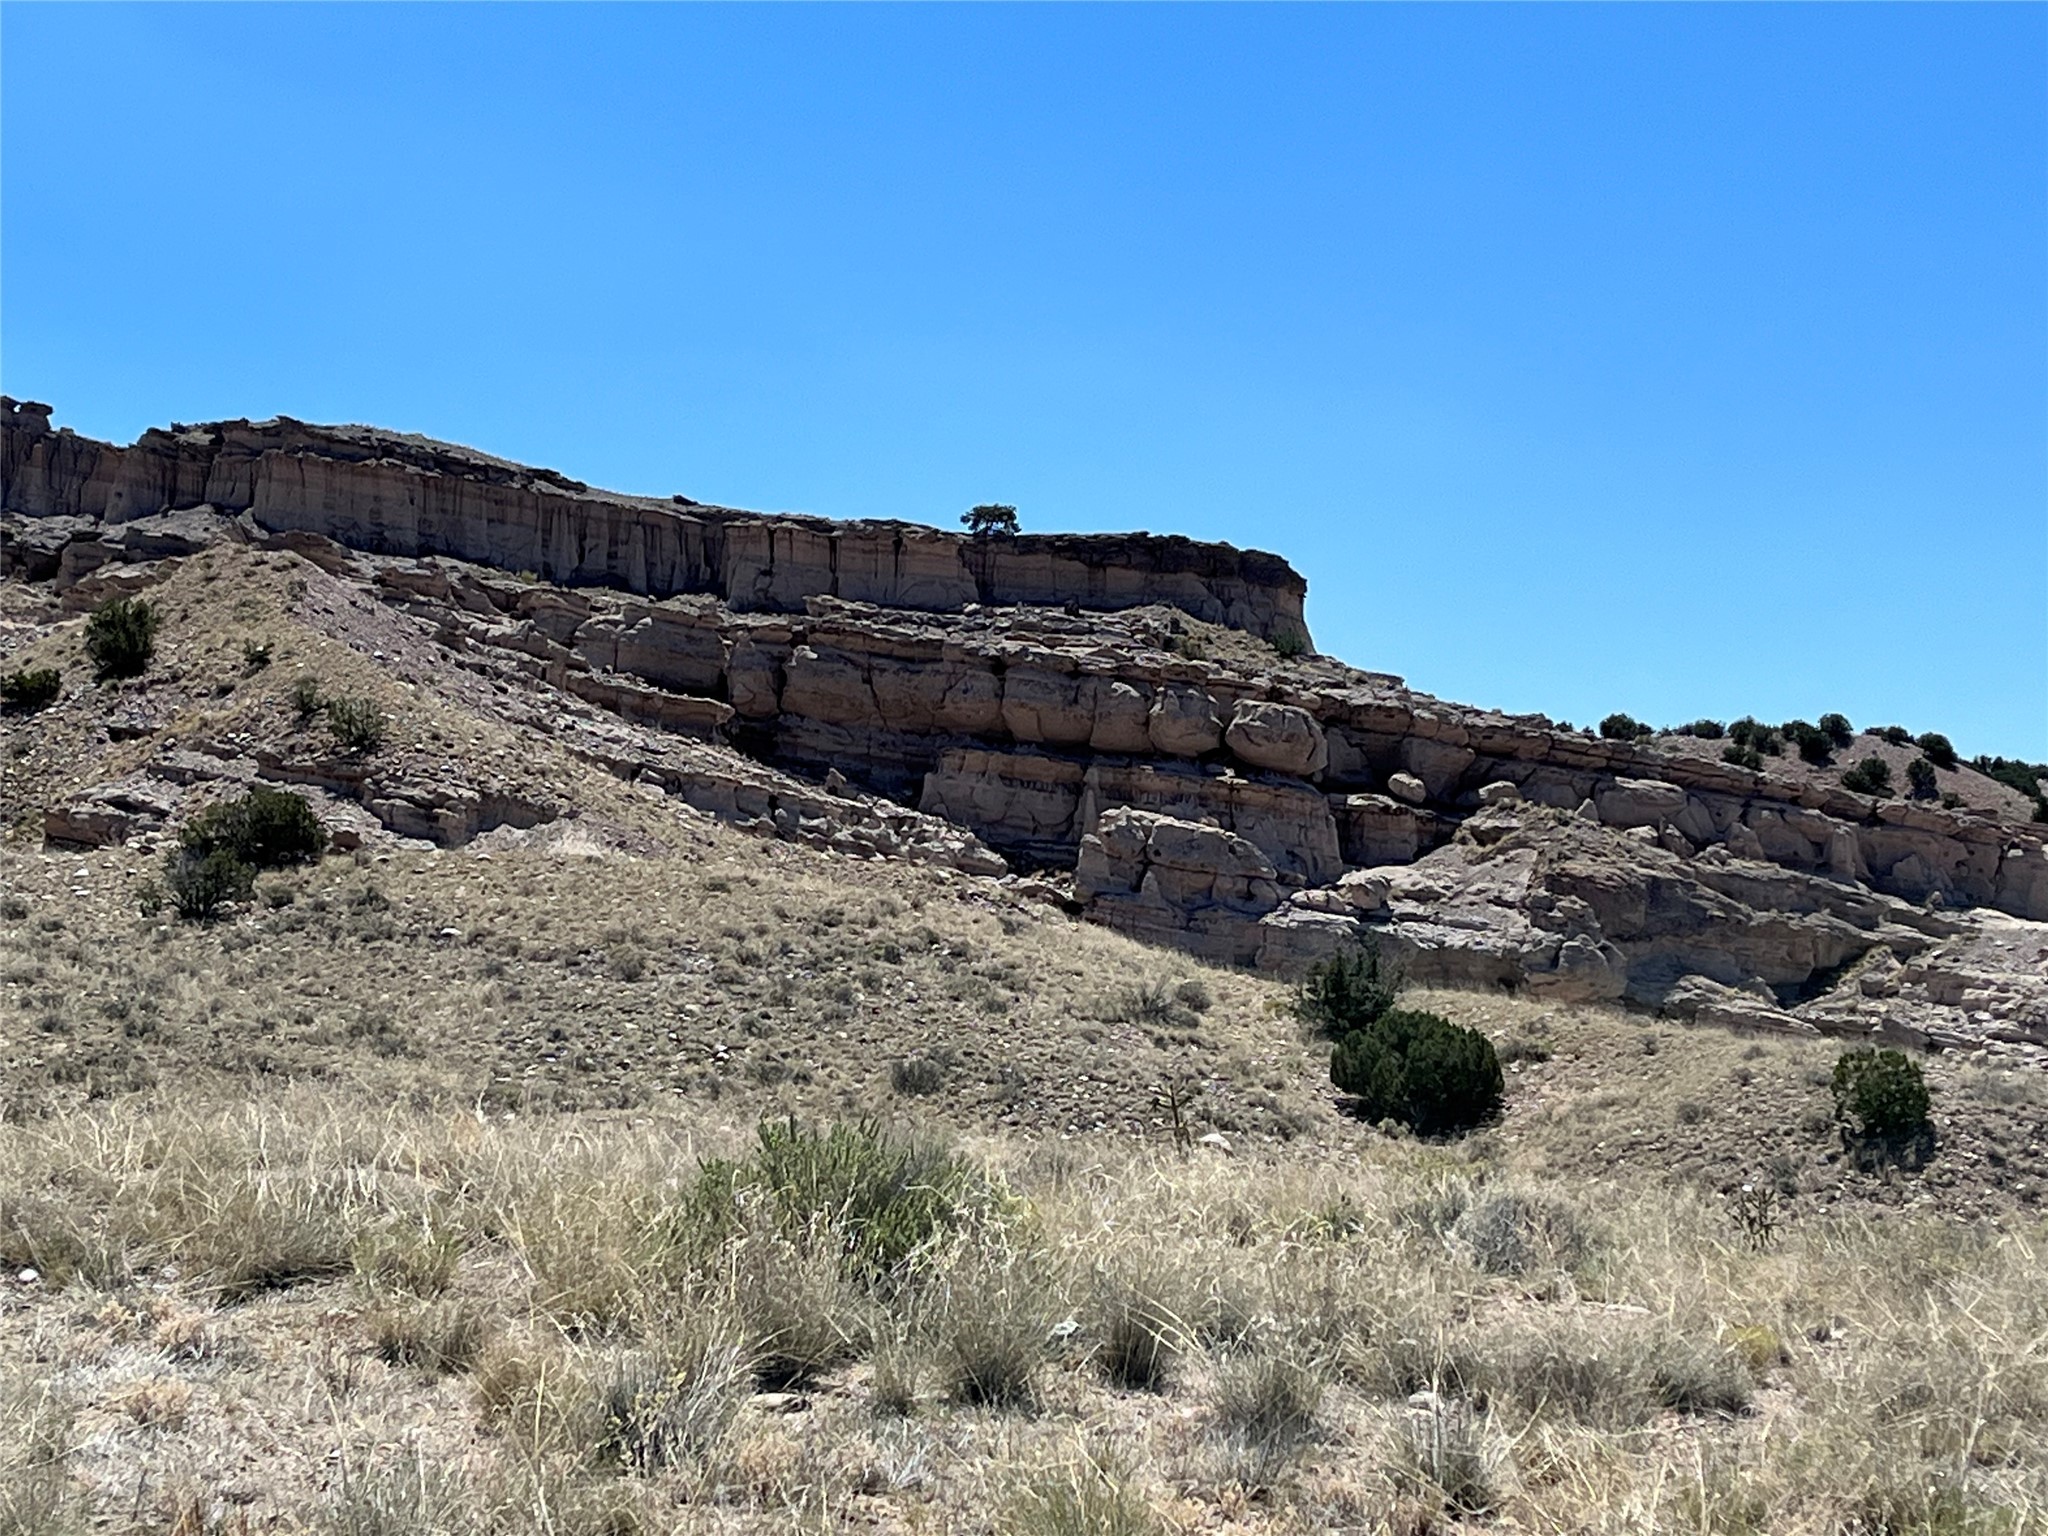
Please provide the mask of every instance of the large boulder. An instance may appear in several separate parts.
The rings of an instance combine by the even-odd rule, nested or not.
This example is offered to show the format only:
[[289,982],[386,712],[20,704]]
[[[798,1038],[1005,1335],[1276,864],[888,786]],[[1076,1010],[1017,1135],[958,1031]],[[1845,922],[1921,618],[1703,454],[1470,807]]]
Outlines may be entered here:
[[1280,773],[1305,777],[1320,775],[1329,762],[1329,750],[1323,731],[1309,711],[1291,705],[1242,699],[1235,705],[1224,739],[1233,754],[1248,765]]
[[1593,797],[1600,821],[1604,825],[1624,829],[1639,826],[1661,826],[1679,816],[1686,809],[1687,793],[1679,786],[1654,780],[1617,777],[1609,784],[1602,786]]
[[1464,775],[1478,759],[1473,748],[1418,736],[1403,739],[1398,752],[1401,770],[1423,783],[1428,798],[1441,801],[1449,798],[1455,793]]
[[1099,760],[1086,768],[1079,829],[1086,833],[1113,807],[1124,806],[1189,821],[1213,824],[1254,844],[1284,878],[1306,885],[1328,884],[1342,874],[1345,864],[1329,799],[1308,786],[1288,780],[1246,776],[1216,766]]
[[1149,754],[1153,748],[1150,732],[1151,699],[1149,691],[1121,679],[1099,679],[1094,696],[1094,717],[1087,744],[1092,751],[1126,755]]
[[1414,803],[1406,803],[1383,794],[1356,794],[1331,797],[1344,863],[1356,866],[1409,863],[1450,835],[1451,822]]
[[1041,666],[1010,667],[1002,679],[1002,718],[1005,727],[1018,742],[1070,746],[1087,744],[1095,726],[1095,680],[1056,672]]
[[1148,735],[1153,748],[1161,754],[1185,757],[1197,757],[1216,750],[1223,741],[1223,725],[1217,714],[1216,700],[1203,689],[1182,685],[1168,685],[1159,690],[1153,700],[1148,719]]

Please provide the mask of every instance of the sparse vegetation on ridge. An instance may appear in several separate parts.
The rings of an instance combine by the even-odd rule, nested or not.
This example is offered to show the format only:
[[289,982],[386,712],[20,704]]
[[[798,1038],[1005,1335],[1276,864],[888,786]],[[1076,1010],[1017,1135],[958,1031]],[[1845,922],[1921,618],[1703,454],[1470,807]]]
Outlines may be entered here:
[[1836,744],[1829,733],[1804,720],[1791,720],[1781,726],[1782,735],[1794,745],[1803,761],[1816,765],[1827,765],[1831,760],[1831,754]]
[[1599,723],[1598,732],[1603,738],[1624,741],[1631,741],[1647,738],[1656,734],[1654,728],[1641,723],[1625,713],[1617,712],[1606,717]]
[[1734,747],[1749,750],[1760,756],[1776,756],[1782,753],[1782,742],[1778,732],[1747,716],[1732,723],[1728,728],[1728,738]]
[[1017,509],[1013,504],[979,504],[960,516],[960,521],[972,537],[1013,536],[1019,532]]
[[1891,767],[1885,759],[1869,755],[1844,773],[1841,780],[1844,786],[1856,792],[1882,797],[1892,793]]
[[1946,736],[1939,733],[1930,732],[1917,737],[1917,744],[1923,753],[1937,768],[1953,770],[1959,764],[1955,749]]

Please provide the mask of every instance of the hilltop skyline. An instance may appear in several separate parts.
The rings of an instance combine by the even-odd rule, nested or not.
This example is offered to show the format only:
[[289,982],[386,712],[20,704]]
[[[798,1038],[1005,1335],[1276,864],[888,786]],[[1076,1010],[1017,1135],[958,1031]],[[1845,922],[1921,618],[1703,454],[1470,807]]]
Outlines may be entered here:
[[1309,577],[1309,622],[1323,650],[1447,698],[1576,720],[1818,715],[1947,731],[1965,751],[2048,758],[2048,169],[2048,17],[2030,10],[1707,12],[160,11],[5,9],[4,386],[87,434],[126,440],[153,423],[275,413],[423,433],[622,490],[840,517],[901,517],[948,527],[974,502],[1016,503],[1028,531],[1148,528],[1276,551]]

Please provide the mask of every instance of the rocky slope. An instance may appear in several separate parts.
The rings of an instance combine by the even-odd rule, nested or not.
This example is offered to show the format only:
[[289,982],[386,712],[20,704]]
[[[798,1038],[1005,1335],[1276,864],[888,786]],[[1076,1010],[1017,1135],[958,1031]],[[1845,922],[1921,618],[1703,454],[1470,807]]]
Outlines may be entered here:
[[1628,1001],[1742,1027],[1866,1034],[1917,1042],[2048,1046],[2048,854],[2023,798],[1965,770],[1940,776],[1959,804],[1860,795],[1792,760],[1748,771],[1676,737],[1628,743],[1443,702],[1303,650],[1302,580],[1276,557],[1153,537],[971,539],[899,524],[837,524],[617,496],[447,445],[365,429],[241,422],[152,433],[126,449],[50,430],[46,408],[5,403],[0,561],[10,594],[9,666],[76,656],[76,617],[105,596],[165,582],[195,558],[234,581],[270,580],[293,621],[343,640],[390,687],[454,690],[498,732],[488,754],[397,734],[384,752],[351,758],[279,707],[232,711],[151,682],[121,692],[69,686],[10,766],[6,810],[60,843],[122,842],[168,828],[224,784],[262,778],[314,787],[342,836],[462,842],[501,827],[533,830],[583,809],[552,762],[590,764],[768,835],[1020,881],[1105,925],[1220,962],[1290,972],[1343,944],[1371,939],[1398,950],[1416,978]]

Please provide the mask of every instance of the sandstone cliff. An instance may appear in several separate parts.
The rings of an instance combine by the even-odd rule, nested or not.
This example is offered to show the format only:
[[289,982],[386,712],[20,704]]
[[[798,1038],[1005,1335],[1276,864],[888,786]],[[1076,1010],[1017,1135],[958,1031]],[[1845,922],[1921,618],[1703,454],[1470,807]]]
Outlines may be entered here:
[[[154,429],[126,448],[50,428],[50,407],[0,399],[0,510],[27,518],[122,523],[191,508],[248,515],[264,531],[314,533],[366,551],[407,556],[445,555],[570,585],[604,585],[656,597],[709,593],[742,610],[800,611],[806,597],[830,595],[906,609],[948,611],[973,603],[1077,604],[1095,610],[1159,603],[1266,638],[1305,637],[1303,579],[1276,556],[1177,537],[1046,535],[977,539],[905,522],[842,523],[601,492],[568,478],[424,438],[361,427],[318,427],[285,418]],[[17,534],[13,561],[28,575],[47,574],[48,540]]]
[[[474,704],[611,772],[776,837],[1032,880],[1088,918],[1216,961],[1290,972],[1351,941],[1393,946],[1418,977],[1631,1001],[1745,1027],[1830,1030],[1899,1039],[2048,1041],[2048,852],[2020,797],[1945,771],[1961,804],[1861,795],[1787,757],[1752,771],[1685,737],[1618,743],[1528,717],[1457,707],[1297,648],[1302,580],[1274,557],[1153,537],[975,541],[906,525],[834,524],[624,498],[423,439],[280,422],[178,429],[121,449],[50,431],[40,408],[7,407],[4,570],[67,614],[160,577],[194,552],[238,544],[303,558],[349,604],[385,616],[360,649],[490,681]],[[159,786],[225,772],[322,786],[390,835],[458,842],[499,825],[532,826],[563,813],[545,790],[402,760],[345,771],[283,738],[209,747],[213,768],[164,752],[141,777]],[[103,842],[182,815],[175,797],[126,777],[45,809],[53,840]]]

